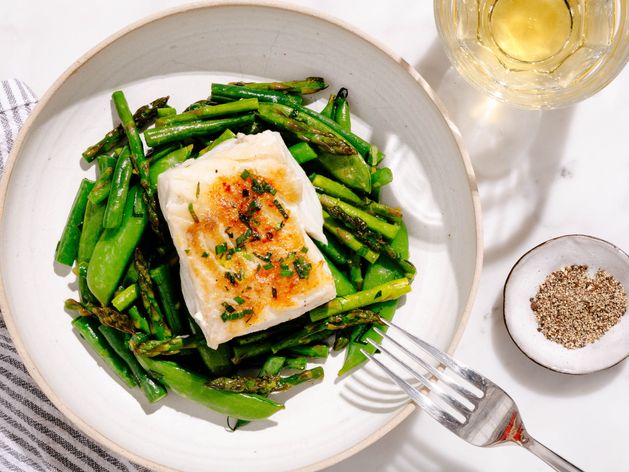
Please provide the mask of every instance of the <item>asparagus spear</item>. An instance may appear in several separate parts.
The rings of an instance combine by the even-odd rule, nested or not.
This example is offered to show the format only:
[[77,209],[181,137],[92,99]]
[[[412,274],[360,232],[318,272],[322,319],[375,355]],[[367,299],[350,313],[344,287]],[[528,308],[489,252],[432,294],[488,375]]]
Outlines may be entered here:
[[242,86],[243,87],[254,90],[268,90],[303,95],[316,93],[328,87],[324,79],[320,77],[309,77],[302,80],[279,82],[259,83],[261,82],[230,82],[230,85]]
[[150,276],[156,286],[167,323],[171,330],[173,335],[180,335],[185,333],[180,316],[181,303],[178,295],[175,290],[168,265],[161,265],[150,271]]
[[393,239],[399,230],[399,225],[389,223],[347,203],[343,201],[325,194],[318,194],[319,200],[324,208],[333,216],[341,212],[347,217],[342,220],[344,223],[348,218],[361,221],[360,227],[365,227],[383,235],[389,239]]
[[301,165],[306,163],[317,158],[317,154],[310,146],[307,142],[300,142],[294,145],[293,145],[288,148],[291,154],[296,161]]
[[141,337],[136,338],[132,337],[129,344],[134,353],[140,356],[151,357],[162,355],[172,355],[177,354],[183,350],[188,349],[193,349],[197,348],[199,344],[203,342],[203,339],[197,336],[178,336],[176,337],[160,340],[145,340]]
[[138,273],[138,284],[142,301],[151,321],[151,333],[158,339],[162,340],[171,337],[171,330],[166,324],[161,310],[155,296],[151,279],[149,273],[148,267],[141,250],[138,248],[135,249],[134,263]]
[[259,377],[240,376],[228,377],[219,377],[208,382],[208,386],[217,390],[241,393],[252,393],[265,395],[274,392],[285,391],[292,387],[308,381],[323,378],[324,373],[321,367],[314,368],[288,377],[273,376]]
[[111,302],[115,309],[122,312],[131,306],[140,295],[138,285],[134,282],[116,295],[114,297]]
[[[126,134],[123,125],[120,124],[105,135],[103,139],[94,145],[87,148],[82,154],[85,160],[89,162],[93,161],[97,156],[106,153],[123,144],[126,139]],[[133,120],[139,129],[144,129],[154,120],[157,115],[157,109],[164,107],[170,97],[161,97],[147,105],[140,107],[133,115]]]
[[399,208],[392,208],[378,202],[373,201],[366,197],[360,197],[345,185],[319,174],[313,174],[309,176],[312,183],[315,188],[328,195],[339,199],[359,207],[370,214],[380,216],[392,221],[397,222],[401,221],[402,213]]
[[100,307],[93,305],[79,302],[72,299],[67,299],[65,302],[65,308],[69,310],[76,311],[82,316],[94,316],[103,324],[111,327],[117,330],[131,334],[135,332],[135,328],[129,316],[114,309],[109,307]]
[[379,258],[379,253],[375,252],[362,242],[356,238],[353,234],[342,227],[324,210],[323,212],[324,222],[324,228],[335,236],[341,243],[357,253],[371,263],[373,263]]
[[117,156],[105,154],[98,157],[97,159],[99,170],[99,176],[95,184],[88,197],[89,201],[94,204],[97,204],[106,199],[109,194],[111,187],[111,182],[117,160]]
[[116,228],[121,224],[126,201],[128,194],[131,177],[133,169],[133,165],[131,160],[129,147],[125,146],[116,164],[113,174],[105,212],[102,225],[106,228]]
[[289,106],[276,103],[261,103],[257,112],[261,119],[278,127],[292,133],[299,139],[314,145],[318,147],[322,152],[326,152],[337,155],[353,155],[356,151],[341,137],[326,125],[298,110]]
[[313,322],[327,318],[333,315],[345,312],[377,303],[399,298],[411,290],[410,283],[407,278],[401,278],[374,287],[341,297],[337,297],[329,302],[310,311],[310,318]]
[[139,309],[135,306],[131,306],[127,312],[132,321],[135,328],[139,331],[146,334],[150,334],[150,327],[147,319],[140,313]]

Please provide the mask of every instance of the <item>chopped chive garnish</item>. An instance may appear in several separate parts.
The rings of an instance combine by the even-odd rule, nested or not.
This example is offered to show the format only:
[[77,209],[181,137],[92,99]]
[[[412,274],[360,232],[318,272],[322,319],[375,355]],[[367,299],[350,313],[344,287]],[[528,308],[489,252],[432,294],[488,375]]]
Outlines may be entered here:
[[233,313],[235,310],[235,308],[228,303],[227,302],[223,302],[222,304],[225,309],[228,313]]
[[196,197],[198,200],[198,198],[200,194],[200,182],[197,182],[196,191]]
[[271,288],[272,296],[273,298],[277,298],[277,289],[274,287]]
[[241,305],[246,302],[245,301],[242,297],[238,296],[236,296],[235,298],[234,296],[234,301],[239,305]]
[[231,321],[240,319],[252,314],[255,312],[251,309],[245,309],[240,311],[236,311],[229,313],[226,311],[222,313],[221,318],[224,322],[227,321]]
[[242,257],[249,261],[253,261],[254,260],[252,255],[246,252],[242,254]]
[[268,252],[264,255],[259,254],[254,252],[253,254],[259,259],[265,262],[270,262],[272,257],[272,253],[270,252]]
[[289,266],[286,264],[280,264],[280,268],[284,270],[289,270]]
[[280,272],[280,276],[285,277],[290,277],[292,276],[294,272],[291,270],[281,270]]
[[232,285],[235,285],[237,282],[237,278],[235,274],[229,271],[225,273],[225,276]]
[[201,256],[201,257],[206,258],[209,256],[209,253],[205,251],[204,251]]
[[279,200],[275,199],[273,201],[274,206],[278,209],[278,210],[284,219],[288,219],[289,217],[289,215],[288,214]]
[[193,204],[191,201],[188,205],[188,210],[192,218],[195,223],[199,223],[199,219],[194,209]]
[[258,194],[269,193],[272,195],[276,195],[276,189],[267,182],[261,179],[253,178],[252,181],[252,190]]
[[281,230],[284,226],[284,222],[283,220],[281,221],[275,226],[275,230],[277,231]]
[[304,246],[300,249],[300,252],[305,253],[309,252],[308,251],[308,248]]
[[215,253],[216,255],[220,255],[226,252],[227,250],[227,243],[222,243],[215,246]]
[[312,266],[310,263],[306,262],[304,258],[300,256],[294,261],[293,265],[300,279],[308,279]]
[[184,250],[185,254],[189,255],[190,253],[190,249],[186,249]]
[[240,177],[244,180],[247,180],[249,178],[250,174],[250,172],[246,169],[241,173]]
[[269,270],[274,268],[274,265],[272,263],[268,263],[263,266],[263,267],[265,270]]
[[244,233],[236,238],[236,242],[237,246],[240,246],[244,244],[252,234],[252,233],[251,229],[247,229]]

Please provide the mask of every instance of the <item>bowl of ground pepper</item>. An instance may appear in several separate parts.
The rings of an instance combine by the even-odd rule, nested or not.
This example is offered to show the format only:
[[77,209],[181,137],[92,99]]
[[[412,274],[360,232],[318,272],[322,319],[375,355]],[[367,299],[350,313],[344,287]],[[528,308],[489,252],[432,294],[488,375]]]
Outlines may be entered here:
[[512,339],[523,353],[538,364],[558,372],[572,374],[585,374],[611,367],[629,356],[629,316],[627,312],[627,289],[629,285],[629,256],[615,245],[601,239],[585,235],[565,235],[546,241],[527,252],[516,262],[505,283],[503,304],[505,324]]

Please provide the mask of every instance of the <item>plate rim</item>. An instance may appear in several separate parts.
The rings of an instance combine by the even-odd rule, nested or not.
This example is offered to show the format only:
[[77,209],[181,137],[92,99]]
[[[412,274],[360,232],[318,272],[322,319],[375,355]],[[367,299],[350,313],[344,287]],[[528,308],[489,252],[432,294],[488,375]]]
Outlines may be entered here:
[[[459,343],[468,321],[477,294],[483,263],[483,235],[480,197],[471,159],[464,145],[462,136],[439,97],[419,72],[400,56],[380,41],[345,21],[317,10],[274,0],[207,0],[161,10],[133,22],[106,37],[75,60],[53,83],[46,91],[22,127],[5,164],[4,172],[0,180],[0,228],[3,224],[5,203],[8,187],[17,157],[34,121],[60,87],[90,59],[115,42],[134,31],[163,18],[196,10],[219,7],[262,7],[293,12],[332,24],[346,30],[387,55],[406,71],[424,91],[436,107],[454,139],[466,172],[474,212],[476,241],[475,254],[475,268],[470,290],[459,321],[446,352],[452,354]],[[88,437],[117,454],[140,465],[159,471],[172,472],[178,470],[155,462],[129,451],[89,425],[60,400],[44,379],[25,348],[8,305],[4,284],[0,276],[0,311],[17,352],[33,380],[55,407],[80,431]],[[347,449],[332,456],[299,469],[303,472],[312,472],[327,468],[344,460],[373,444],[401,423],[417,408],[414,403],[409,402],[381,428]]]

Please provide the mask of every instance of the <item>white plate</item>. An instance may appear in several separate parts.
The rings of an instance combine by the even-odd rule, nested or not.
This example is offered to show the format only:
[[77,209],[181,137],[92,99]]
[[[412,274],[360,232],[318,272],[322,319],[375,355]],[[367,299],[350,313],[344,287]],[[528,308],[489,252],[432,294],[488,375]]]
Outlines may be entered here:
[[375,367],[367,366],[339,381],[335,378],[343,356],[332,357],[325,363],[326,381],[287,397],[287,408],[267,421],[235,433],[225,432],[225,418],[172,394],[158,406],[149,406],[139,393],[129,394],[85,348],[71,329],[69,315],[63,311],[63,300],[74,294],[74,277],[53,262],[54,249],[81,177],[95,172],[80,162],[80,152],[111,128],[110,93],[123,88],[133,108],[167,93],[177,108],[208,95],[210,81],[256,78],[284,79],[320,75],[330,81],[330,92],[348,86],[358,133],[378,144],[387,154],[385,164],[392,168],[396,179],[385,195],[390,202],[402,206],[411,236],[411,255],[420,272],[397,315],[402,324],[442,348],[452,350],[461,333],[470,308],[481,264],[479,203],[471,167],[460,146],[459,139],[425,82],[409,65],[350,28],[308,12],[266,4],[229,4],[190,5],[149,19],[125,29],[84,56],[60,78],[42,100],[17,141],[0,192],[2,199],[0,227],[0,306],[18,350],[35,380],[56,406],[89,435],[119,453],[155,469],[273,471],[304,468],[312,470],[328,466],[364,448],[398,424],[414,409]]

